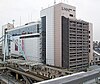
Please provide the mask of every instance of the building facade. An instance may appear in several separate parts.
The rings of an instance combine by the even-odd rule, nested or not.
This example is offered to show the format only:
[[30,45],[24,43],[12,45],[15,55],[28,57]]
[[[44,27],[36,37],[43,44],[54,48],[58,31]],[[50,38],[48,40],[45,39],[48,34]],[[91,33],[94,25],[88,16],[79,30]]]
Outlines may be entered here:
[[42,10],[40,15],[41,17],[42,30],[41,34],[42,38],[42,51],[41,55],[43,60],[43,63],[56,66],[62,67],[70,69],[78,70],[82,70],[86,69],[89,65],[89,23],[85,21],[81,20],[77,20],[76,17],[76,8],[72,6],[66,4],[60,3],[58,4],[57,4],[48,8]]
[[16,43],[10,42],[9,41],[9,45],[8,50],[10,54],[16,54],[21,55],[23,54],[20,49],[20,45],[24,54],[26,59],[28,60],[32,60],[44,63],[45,64],[56,66],[78,71],[85,70],[93,60],[93,33],[92,24],[88,22],[81,20],[76,19],[76,8],[73,6],[68,5],[63,3],[59,3],[45,9],[41,10],[40,14],[41,20],[41,22],[39,22],[33,23],[35,22],[25,24],[25,25],[8,30],[6,32],[13,37],[18,44],[17,46]]
[[42,55],[44,63],[50,64],[53,65],[61,66],[61,60],[59,59],[62,59],[61,56],[62,58],[61,53],[62,55],[61,46],[62,41],[61,38],[61,16],[69,17],[75,19],[76,17],[76,8],[72,6],[61,3],[59,4],[57,4],[48,8],[44,9],[40,12],[42,28]]
[[93,51],[94,53],[93,48],[93,24],[91,23],[89,23],[89,64],[91,65],[93,62],[93,58],[94,60],[93,55]]
[[[14,24],[9,23],[2,26],[2,36],[4,36],[7,30],[13,29],[14,28]],[[2,41],[2,54],[4,54],[4,41]],[[8,53],[6,53],[6,56],[8,56]],[[8,50],[8,49],[7,49]],[[7,52],[8,52],[8,51]]]
[[10,41],[8,47],[9,55],[13,55],[13,54],[17,55],[22,56],[27,60],[35,61],[37,62],[41,62],[40,51],[40,32],[39,34],[40,30],[40,22],[31,22],[33,23],[28,23],[22,26],[11,29],[6,31],[9,37],[9,34],[11,38],[9,38],[13,41]]
[[62,45],[62,52],[63,50],[62,59],[63,57],[62,62],[62,66],[65,67],[69,68],[70,69],[79,70],[86,69],[89,65],[89,23],[81,20],[76,20],[78,19],[74,20],[63,17],[62,18],[62,27],[63,25],[62,30],[63,28],[62,37],[63,38]]

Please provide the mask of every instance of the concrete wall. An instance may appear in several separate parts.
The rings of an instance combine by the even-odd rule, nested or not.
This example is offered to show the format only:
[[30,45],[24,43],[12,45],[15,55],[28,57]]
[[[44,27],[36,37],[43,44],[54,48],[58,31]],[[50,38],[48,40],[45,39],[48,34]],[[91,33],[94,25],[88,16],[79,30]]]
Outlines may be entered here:
[[89,28],[90,34],[89,32],[90,40],[89,38],[90,42],[89,45],[90,43],[90,49],[89,58],[89,62],[90,64],[92,60],[93,62],[93,24],[91,23],[89,23]]
[[15,36],[15,37],[12,38],[16,40],[11,42],[12,43],[8,46],[10,46],[10,51],[11,49],[10,53],[12,54],[15,54],[20,55],[19,51],[19,47],[17,52],[15,49],[15,41],[17,42],[19,46],[19,36]]
[[54,65],[54,7],[49,7],[49,8],[42,10],[40,16],[42,17],[46,16],[46,64]]
[[[27,38],[27,39],[25,38],[25,39],[21,39],[21,45],[23,45],[24,48],[23,48],[23,50],[25,54],[25,56],[27,60],[32,60],[37,62],[40,62],[40,38],[39,37],[34,37],[34,38]],[[24,41],[22,42],[22,40]],[[24,43],[22,44],[22,43]]]
[[[9,30],[14,28],[14,25],[9,23],[2,26],[2,36],[5,35],[5,31],[6,29]],[[4,40],[2,43],[2,52],[4,55]]]
[[[61,16],[65,16],[66,18],[70,17],[69,18],[76,18],[76,8],[72,6],[62,3],[57,4],[55,5],[42,10],[40,14],[41,18],[42,17],[46,16],[46,63],[51,65],[60,66],[61,68],[62,64],[62,35],[61,20]],[[71,13],[73,16],[73,17],[70,16]]]
[[[75,19],[76,17],[76,8],[72,6],[66,4],[60,3],[54,6],[55,7],[54,10],[54,34],[55,32],[54,36],[55,40],[54,38],[54,48],[55,46],[54,51],[55,52],[54,55],[55,59],[54,57],[55,62],[55,66],[59,66],[62,67],[62,27],[61,22],[62,24],[61,20],[61,16],[63,16],[67,18],[71,18]],[[70,15],[71,13],[73,16],[72,18]]]
[[[14,38],[16,42],[17,40],[19,47],[18,45],[18,50],[19,51],[15,50],[15,42],[13,42],[15,41],[11,42],[11,49],[10,47],[11,52],[10,53],[12,54],[23,55],[21,50],[23,50],[23,51],[25,55],[26,60],[29,60],[38,62],[42,61],[40,59],[40,37],[36,37],[24,38],[19,39],[21,38],[19,37],[25,37],[25,35],[21,36],[15,36]],[[31,34],[30,36],[32,36]]]

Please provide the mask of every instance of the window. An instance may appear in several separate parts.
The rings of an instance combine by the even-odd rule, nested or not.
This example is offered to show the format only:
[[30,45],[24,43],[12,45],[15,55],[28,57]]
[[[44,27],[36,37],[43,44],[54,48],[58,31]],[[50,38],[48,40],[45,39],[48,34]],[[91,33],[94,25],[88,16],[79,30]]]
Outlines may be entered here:
[[89,47],[90,49],[90,44]]
[[72,9],[68,9],[71,11],[72,11]]
[[72,16],[74,15],[70,14],[71,17],[74,17]]
[[97,58],[94,59],[97,60]]
[[[15,51],[18,51],[18,45],[15,44]],[[17,44],[18,43],[18,39],[16,39]]]
[[18,47],[15,43],[15,51],[18,51]]
[[89,51],[90,53],[90,48]]

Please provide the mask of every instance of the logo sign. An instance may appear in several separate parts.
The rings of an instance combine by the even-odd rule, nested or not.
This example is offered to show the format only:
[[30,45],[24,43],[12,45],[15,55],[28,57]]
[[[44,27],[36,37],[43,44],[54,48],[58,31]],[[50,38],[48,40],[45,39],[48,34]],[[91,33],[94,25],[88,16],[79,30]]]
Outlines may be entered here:
[[70,12],[71,9],[70,9],[63,7],[62,6],[62,10],[64,10]]

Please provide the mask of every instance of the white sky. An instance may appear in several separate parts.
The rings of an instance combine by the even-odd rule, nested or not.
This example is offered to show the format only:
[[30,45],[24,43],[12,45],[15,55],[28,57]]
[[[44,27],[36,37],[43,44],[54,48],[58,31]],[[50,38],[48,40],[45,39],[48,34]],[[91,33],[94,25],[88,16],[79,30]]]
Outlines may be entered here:
[[[7,24],[8,22],[12,23],[13,18],[15,21],[15,26],[19,26],[20,24],[20,16],[21,18],[21,23],[22,25],[28,22],[32,21],[36,21],[40,19],[40,11],[42,8],[46,8],[53,5],[54,1],[55,0],[0,0],[0,34],[1,36],[2,25]],[[58,3],[62,1],[63,2],[67,3],[76,7],[76,15],[77,19],[80,19],[93,23],[93,28],[94,26],[93,30],[94,30],[93,32],[94,40],[99,40],[100,42],[100,36],[99,38],[100,34],[99,36],[100,28],[99,30],[100,26],[100,0],[56,0],[56,3]]]

